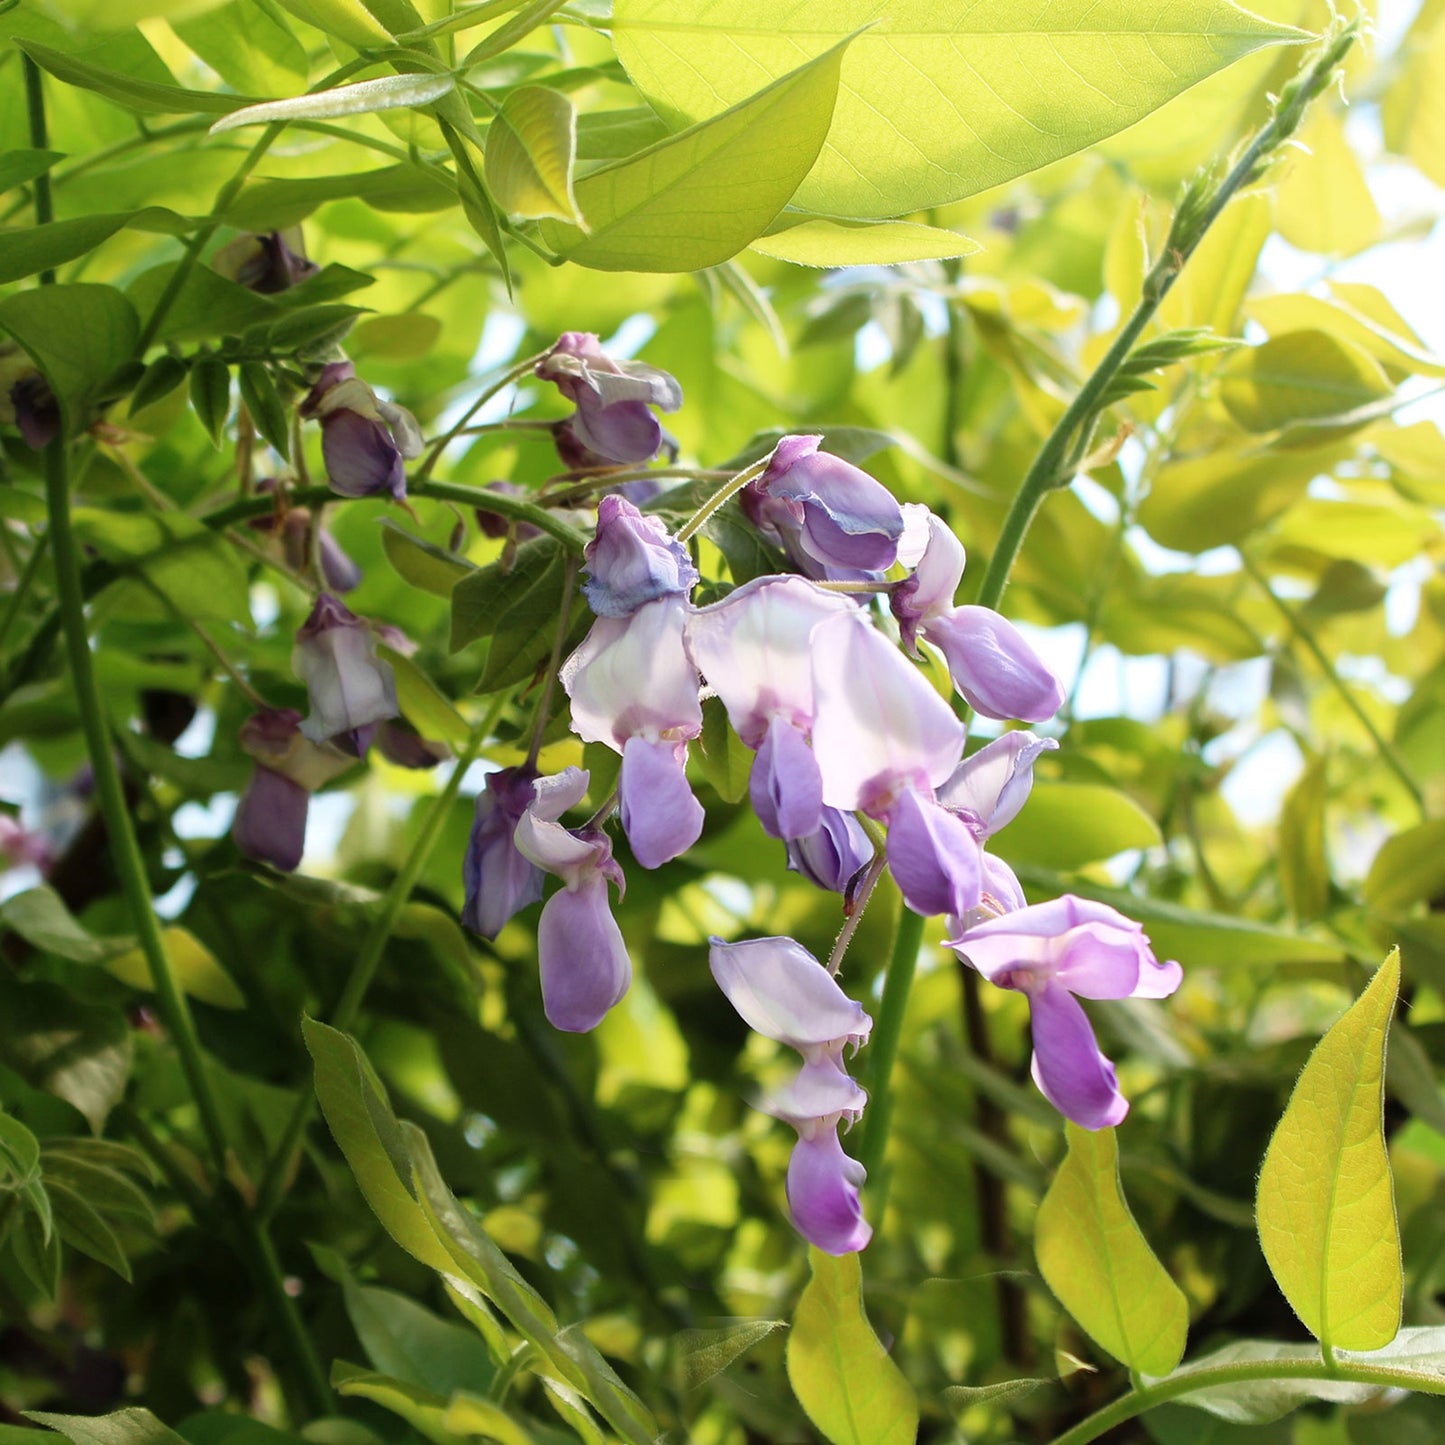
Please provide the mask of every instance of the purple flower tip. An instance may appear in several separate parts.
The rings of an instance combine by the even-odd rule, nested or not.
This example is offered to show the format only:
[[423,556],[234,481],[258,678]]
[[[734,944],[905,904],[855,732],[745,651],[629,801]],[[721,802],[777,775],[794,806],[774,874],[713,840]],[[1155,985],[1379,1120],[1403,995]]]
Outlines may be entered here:
[[514,839],[518,822],[533,800],[536,771],[521,766],[488,774],[483,791],[477,795],[474,820],[463,865],[465,898],[461,921],[472,931],[491,940],[518,911],[542,897],[544,871],[517,850]]
[[669,535],[659,519],[643,515],[634,504],[619,496],[609,494],[600,501],[596,534],[584,553],[589,578],[583,590],[596,616],[626,617],[646,603],[667,595],[687,595],[700,578],[686,548]]

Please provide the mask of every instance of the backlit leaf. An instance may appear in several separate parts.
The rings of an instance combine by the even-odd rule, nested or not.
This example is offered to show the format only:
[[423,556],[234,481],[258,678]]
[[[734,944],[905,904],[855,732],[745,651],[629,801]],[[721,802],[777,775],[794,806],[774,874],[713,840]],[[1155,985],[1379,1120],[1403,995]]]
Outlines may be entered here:
[[[245,996],[208,947],[186,929],[174,925],[163,930],[162,943],[176,983],[189,996],[216,1007],[234,1009],[245,1008]],[[141,949],[134,948],[105,960],[103,965],[110,974],[138,988],[153,990],[155,986],[147,958]]]
[[1394,390],[1377,362],[1359,347],[1319,330],[1302,330],[1279,335],[1257,347],[1238,351],[1220,370],[1220,398],[1233,419],[1249,432],[1272,432],[1291,425],[1349,413],[1390,396]]
[[1035,783],[1028,806],[991,845],[1003,858],[1055,868],[1071,868],[1131,849],[1151,847],[1160,842],[1159,826],[1124,792],[1096,783],[1057,783],[1040,781]]
[[248,97],[209,91],[199,91],[145,79],[103,66],[34,41],[21,39],[15,42],[35,63],[65,84],[92,91],[127,109],[144,114],[228,113],[245,104]]
[[838,267],[856,265],[885,265],[969,255],[979,250],[978,243],[956,232],[914,222],[892,221],[871,224],[816,218],[779,230],[753,241],[751,249],[769,257],[812,267]]
[[499,205],[507,212],[530,218],[550,217],[582,225],[573,191],[573,167],[576,152],[577,118],[572,102],[561,92],[538,86],[523,86],[509,93],[486,135],[485,178]]
[[249,125],[274,123],[302,119],[331,119],[341,116],[374,113],[392,109],[424,106],[435,102],[452,91],[455,83],[451,75],[395,74],[283,100],[258,103],[233,111],[210,127],[213,134]]
[[913,1445],[918,1431],[918,1407],[913,1387],[885,1350],[863,1311],[859,1254],[851,1253],[836,1257],[810,1247],[811,1278],[798,1303],[787,1345],[787,1374],[796,1397],[820,1433],[834,1445]]
[[1293,245],[1307,251],[1338,256],[1352,255],[1370,245],[1379,236],[1380,218],[1360,164],[1347,141],[1341,120],[1324,104],[1314,108],[1298,138],[1306,150],[1293,152],[1282,168],[1277,187],[1276,221],[1280,234]]
[[1086,1131],[1071,1122],[1066,1125],[1068,1152],[1037,1212],[1035,1245],[1040,1271],[1059,1301],[1098,1345],[1131,1368],[1150,1375],[1167,1375],[1182,1359],[1188,1327],[1188,1303],[1149,1246],[1128,1208],[1119,1179],[1115,1130]]
[[1307,1062],[1269,1146],[1258,1182],[1257,1218],[1264,1255],[1284,1295],[1307,1328],[1325,1344],[1359,1351],[1387,1346],[1399,1329],[1403,1285],[1393,1187],[1383,1134],[1383,1084],[1386,1042],[1400,981],[1399,950],[1391,952],[1363,994],[1320,1041]]
[[1430,900],[1445,891],[1445,820],[1436,819],[1403,831],[1388,839],[1374,857],[1363,886],[1364,899],[1375,909],[1384,912],[1403,910],[1419,902]]
[[807,0],[770,12],[759,10],[754,0],[615,0],[614,44],[634,83],[670,122],[686,125],[714,115],[797,66],[805,45],[815,53],[867,26],[845,62],[836,115],[826,147],[798,195],[798,205],[834,216],[889,217],[957,200],[1038,168],[1126,127],[1186,88],[1259,47],[1301,39],[1300,32],[1247,13],[1224,0],[1108,0],[1064,0],[1041,10],[959,0],[897,0],[883,8],[872,0]]

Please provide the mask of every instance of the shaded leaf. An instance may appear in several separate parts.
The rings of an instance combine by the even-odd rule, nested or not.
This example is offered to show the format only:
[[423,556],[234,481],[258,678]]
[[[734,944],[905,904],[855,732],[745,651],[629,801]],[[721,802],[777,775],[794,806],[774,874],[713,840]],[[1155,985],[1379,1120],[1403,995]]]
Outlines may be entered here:
[[[188,995],[212,1006],[229,1009],[245,1008],[245,996],[208,947],[185,928],[173,926],[163,929],[162,941],[172,974],[178,986]],[[106,959],[103,966],[113,976],[138,988],[155,990],[148,959],[138,946]]]

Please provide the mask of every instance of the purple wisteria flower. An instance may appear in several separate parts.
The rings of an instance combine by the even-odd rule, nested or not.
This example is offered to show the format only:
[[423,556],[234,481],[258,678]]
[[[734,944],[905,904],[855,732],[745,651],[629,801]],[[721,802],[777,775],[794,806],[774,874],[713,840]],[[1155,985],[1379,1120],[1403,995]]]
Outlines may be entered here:
[[1029,998],[1034,1046],[1032,1072],[1039,1089],[1062,1114],[1091,1131],[1119,1124],[1130,1106],[1119,1090],[1114,1065],[1099,1051],[1091,1025],[1078,999],[1164,998],[1177,990],[1183,974],[1177,962],[1157,962],[1141,926],[1105,904],[1067,895],[1046,903],[1026,907],[971,925],[949,940],[949,946],[990,982],[1024,993]]
[[[286,510],[283,519],[274,514],[253,520],[251,528],[268,535],[279,536],[282,556],[293,572],[305,573],[311,564],[313,545],[319,567],[321,584],[329,592],[342,593],[356,589],[363,579],[363,572],[350,556],[341,548],[325,525],[317,520],[307,507],[293,507]],[[274,489],[274,479],[264,479],[257,484],[257,490],[263,492]]]
[[694,612],[686,621],[685,643],[694,663],[720,697],[741,740],[756,753],[750,777],[750,798],[764,830],[772,836],[789,841],[813,836],[820,829],[823,804],[821,773],[810,744],[815,708],[810,639],[815,625],[829,617],[857,612],[856,605],[846,597],[823,591],[798,577],[762,577],[746,583],[718,603]]
[[915,654],[919,636],[942,651],[957,689],[975,710],[986,717],[1040,722],[1052,717],[1065,700],[1062,686],[1015,627],[993,609],[977,606],[953,607],[953,598],[965,569],[965,551],[949,527],[940,518],[930,515],[928,545],[913,574],[893,589],[892,605],[904,642]]
[[416,420],[407,409],[381,398],[357,376],[350,361],[328,363],[300,407],[302,417],[318,419],[323,429],[322,453],[331,488],[343,496],[358,497],[388,492],[398,501],[407,495],[404,461],[420,455],[425,445]]
[[598,829],[567,830],[558,821],[566,811],[581,801],[590,780],[587,772],[570,766],[557,776],[538,779],[533,786],[534,797],[517,822],[513,839],[516,850],[534,865],[560,877],[565,885],[544,904],[538,927],[538,951],[544,1012],[555,1028],[580,1033],[594,1028],[626,992],[631,980],[631,965],[624,941],[609,908],[608,882],[625,889],[623,873],[612,857],[610,840]]
[[32,866],[43,873],[51,867],[55,860],[54,850],[48,838],[42,833],[27,829],[10,813],[0,812],[0,870],[11,867]]
[[574,416],[559,424],[554,433],[559,453],[566,465],[578,469],[643,463],[654,459],[667,436],[650,407],[669,413],[677,411],[683,402],[681,388],[670,374],[640,361],[617,361],[603,354],[597,335],[567,331],[537,364],[534,374],[557,385],[560,392],[578,408]]
[[607,495],[599,503],[596,533],[584,551],[584,564],[590,576],[582,588],[592,610],[598,617],[622,618],[630,615],[644,604],[666,596],[685,596],[697,583],[700,576],[685,547],[669,535],[659,518],[643,515],[633,503],[618,495]]
[[873,845],[852,813],[824,806],[820,814],[820,824],[815,833],[787,842],[788,869],[799,873],[820,888],[844,894],[846,912],[850,886],[874,858]]
[[16,425],[26,445],[33,450],[42,450],[59,434],[61,419],[58,403],[48,383],[29,356],[9,339],[0,339],[0,423]]
[[299,728],[312,741],[343,740],[360,756],[368,747],[377,724],[399,715],[392,667],[377,656],[375,639],[369,626],[332,595],[320,594],[306,622],[298,632],[292,659],[293,669],[307,686],[311,711]]
[[905,522],[900,507],[889,491],[865,472],[836,455],[818,450],[822,436],[787,436],[779,442],[764,473],[740,493],[741,508],[762,533],[781,548],[801,571],[814,578],[853,578],[885,570],[894,563]]
[[355,760],[333,747],[313,741],[302,733],[300,714],[290,709],[258,711],[241,726],[239,746],[258,763],[253,776],[237,807],[231,833],[242,854],[288,872],[299,866],[303,853],[310,794],[354,765]]
[[686,745],[702,730],[698,675],[682,644],[687,604],[680,595],[668,595],[649,602],[626,618],[600,617],[585,640],[564,663],[558,675],[571,701],[571,726],[585,741],[602,743],[620,753],[619,797],[622,825],[639,864],[653,869],[687,851],[700,835],[705,816],[686,779]]
[[787,1087],[769,1097],[760,1107],[794,1126],[799,1136],[788,1166],[787,1186],[789,1206],[798,1231],[815,1246],[835,1256],[863,1249],[873,1234],[862,1213],[859,1191],[867,1175],[860,1164],[843,1153],[838,1134],[839,1122],[855,1123],[868,1097],[847,1073],[843,1055],[866,1042],[873,1022],[860,1005],[846,996],[834,977],[796,941],[782,936],[731,944],[712,938],[709,962],[715,980],[744,1021],[758,1033],[797,1050],[803,1056],[803,1067]]
[[506,768],[486,775],[484,790],[478,794],[463,870],[465,901],[462,913],[463,924],[482,937],[493,940],[509,920],[523,908],[543,897],[544,870],[516,848],[515,835],[518,823],[533,801],[537,772],[531,767]]
[[269,295],[286,291],[317,273],[319,267],[306,257],[299,226],[280,231],[242,236],[219,249],[212,258],[212,266],[220,274],[257,293]]

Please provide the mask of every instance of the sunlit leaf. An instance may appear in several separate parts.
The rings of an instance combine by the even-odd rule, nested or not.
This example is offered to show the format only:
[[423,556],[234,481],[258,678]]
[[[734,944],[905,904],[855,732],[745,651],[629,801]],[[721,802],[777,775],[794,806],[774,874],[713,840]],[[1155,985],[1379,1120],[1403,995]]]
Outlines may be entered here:
[[1355,345],[1316,329],[1283,333],[1257,347],[1239,351],[1224,364],[1220,374],[1220,398],[1235,421],[1251,433],[1272,432],[1293,424],[1348,414],[1392,395],[1393,389],[1377,361]]
[[688,1330],[674,1337],[671,1346],[679,1381],[684,1389],[696,1389],[721,1372],[755,1345],[788,1326],[784,1320],[740,1320],[718,1328]]
[[1283,167],[1277,186],[1276,222],[1281,235],[1293,245],[1307,251],[1339,256],[1351,255],[1370,245],[1378,237],[1381,221],[1360,163],[1346,140],[1343,123],[1326,105],[1316,106],[1298,137],[1305,152],[1292,154]]
[[435,102],[453,90],[455,82],[451,75],[396,74],[283,100],[258,103],[233,111],[211,127],[212,134],[250,125],[275,123],[301,119],[331,119],[341,116],[374,113],[392,109],[424,106]]
[[1106,1351],[1133,1369],[1152,1375],[1167,1375],[1182,1359],[1189,1322],[1186,1298],[1154,1254],[1130,1212],[1119,1179],[1114,1129],[1091,1131],[1067,1123],[1068,1152],[1038,1210],[1034,1246],[1041,1271],[1050,1288],[1082,1328]]
[[523,86],[509,93],[487,133],[485,177],[499,205],[509,213],[531,218],[548,217],[583,225],[573,192],[573,167],[576,153],[577,121],[573,103],[562,93],[540,86]]
[[712,116],[797,66],[806,45],[815,53],[866,26],[845,64],[835,121],[824,152],[799,193],[798,204],[832,216],[889,217],[957,200],[1038,168],[1123,128],[1206,76],[1262,46],[1301,39],[1299,31],[1265,21],[1222,0],[1089,2],[1073,0],[1036,12],[950,0],[948,4],[911,0],[881,8],[867,0],[809,0],[767,16],[746,0],[615,0],[613,39],[634,83],[671,122],[684,125]]
[[[238,1009],[246,1006],[245,996],[208,947],[187,930],[180,927],[168,927],[162,933],[162,943],[175,981],[184,992],[200,1001],[219,1008]],[[153,990],[155,986],[147,957],[141,949],[133,948],[105,960],[103,967],[112,975],[136,987]]]
[[1286,796],[1280,815],[1280,884],[1291,910],[1301,922],[1308,923],[1323,915],[1328,903],[1329,871],[1325,848],[1325,806],[1327,797],[1325,760],[1317,757],[1307,768]]
[[1071,868],[1131,849],[1152,847],[1161,841],[1157,824],[1126,794],[1104,785],[1087,783],[1036,782],[1028,806],[993,843],[993,848],[1005,858],[1052,868]]
[[1284,1295],[1307,1328],[1326,1345],[1358,1350],[1378,1349],[1392,1341],[1399,1328],[1403,1285],[1393,1187],[1383,1134],[1383,1082],[1386,1041],[1400,980],[1399,953],[1391,952],[1362,996],[1323,1037],[1306,1064],[1269,1146],[1259,1178],[1257,1208],[1260,1239],[1266,1259]]
[[810,1247],[811,1278],[798,1303],[787,1345],[787,1371],[794,1393],[816,1428],[833,1445],[914,1445],[918,1427],[918,1407],[913,1387],[884,1349],[867,1318],[862,1304],[859,1254],[851,1253],[836,1257]]
[[753,242],[751,249],[770,257],[812,267],[838,267],[856,265],[885,265],[969,255],[980,249],[977,242],[955,232],[914,222],[894,221],[869,224],[818,218],[805,221],[768,234]]
[[1372,907],[1382,912],[1398,911],[1438,896],[1445,887],[1445,820],[1435,819],[1402,831],[1387,840],[1375,855],[1363,886],[1364,897]]
[[142,78],[103,66],[34,41],[21,39],[15,42],[35,63],[65,84],[94,92],[127,109],[145,114],[228,113],[245,104],[249,97],[188,89]]
[[308,24],[353,46],[360,48],[390,44],[390,33],[381,26],[360,0],[278,0],[285,10]]

